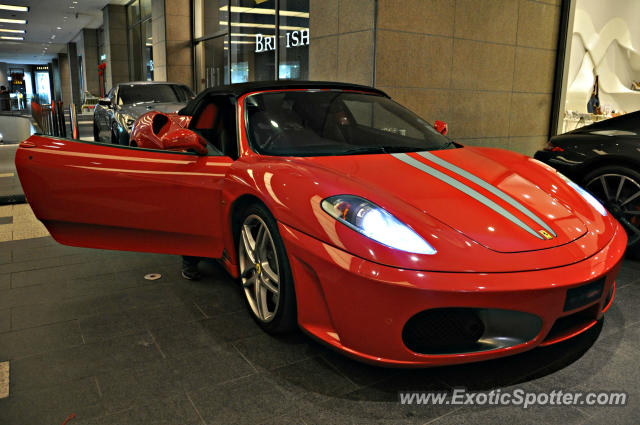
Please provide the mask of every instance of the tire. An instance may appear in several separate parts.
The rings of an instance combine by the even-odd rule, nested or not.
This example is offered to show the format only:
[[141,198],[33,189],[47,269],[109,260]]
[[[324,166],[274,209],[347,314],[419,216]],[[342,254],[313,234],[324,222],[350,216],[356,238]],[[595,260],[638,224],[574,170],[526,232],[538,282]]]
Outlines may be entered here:
[[127,133],[123,133],[119,131],[116,124],[113,124],[111,134],[111,143],[113,144],[125,146],[129,146],[129,137]]
[[96,142],[100,142],[100,133],[99,128],[96,122],[94,120],[93,123],[93,133],[94,141]]
[[247,306],[252,317],[266,332],[273,334],[289,332],[297,328],[297,316],[294,284],[286,251],[274,217],[264,205],[256,203],[251,205],[244,210],[235,233],[238,252],[238,261],[240,273],[240,282]]
[[119,137],[116,126],[114,125],[113,124],[111,131],[111,144],[119,144]]
[[584,187],[597,198],[620,223],[625,229],[629,238],[628,247],[637,253],[640,249],[640,215],[636,215],[640,212],[640,173],[626,166],[608,165],[597,169],[587,174],[583,181]]

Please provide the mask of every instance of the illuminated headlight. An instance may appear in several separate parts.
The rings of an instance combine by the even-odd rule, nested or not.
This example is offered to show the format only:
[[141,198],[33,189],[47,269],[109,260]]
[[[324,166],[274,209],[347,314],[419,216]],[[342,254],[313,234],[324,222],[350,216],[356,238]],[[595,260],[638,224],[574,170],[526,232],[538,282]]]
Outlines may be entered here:
[[607,216],[607,212],[604,206],[592,195],[587,191],[577,184],[572,181],[568,178],[559,172],[556,173],[571,187],[579,194],[595,209],[603,216]]
[[432,255],[436,253],[435,249],[409,227],[398,220],[382,208],[363,198],[352,195],[339,195],[330,197],[322,201],[323,210],[342,223],[375,241],[392,248],[412,253]]

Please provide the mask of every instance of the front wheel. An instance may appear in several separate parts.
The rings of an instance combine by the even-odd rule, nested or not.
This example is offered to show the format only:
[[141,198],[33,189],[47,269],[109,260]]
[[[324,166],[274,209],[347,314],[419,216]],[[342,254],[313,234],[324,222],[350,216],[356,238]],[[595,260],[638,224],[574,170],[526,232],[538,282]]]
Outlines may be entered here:
[[634,170],[623,166],[607,166],[595,170],[587,175],[584,180],[586,189],[595,196],[620,223],[626,230],[628,237],[628,247],[640,248],[640,174]]
[[280,333],[290,331],[297,327],[297,318],[294,285],[289,263],[283,242],[277,228],[277,223],[267,208],[260,204],[254,204],[246,209],[236,233],[237,239],[240,279],[247,303],[253,317],[264,330],[270,333]]

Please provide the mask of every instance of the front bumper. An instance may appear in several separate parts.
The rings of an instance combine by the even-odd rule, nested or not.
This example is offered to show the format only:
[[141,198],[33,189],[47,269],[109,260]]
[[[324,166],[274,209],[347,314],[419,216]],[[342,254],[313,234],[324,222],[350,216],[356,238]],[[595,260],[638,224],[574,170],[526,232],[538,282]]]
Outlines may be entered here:
[[[401,269],[385,266],[359,258],[280,223],[279,228],[287,250],[296,287],[299,323],[302,329],[326,343],[359,360],[389,366],[433,366],[486,360],[522,352],[540,345],[546,345],[561,341],[585,331],[597,322],[611,303],[615,279],[620,267],[626,244],[626,235],[619,226],[610,242],[595,255],[577,263],[552,269],[506,273],[447,273]],[[524,313],[539,318],[540,324],[533,337],[529,336],[520,343],[506,347],[463,352],[457,351],[445,354],[425,354],[412,351],[403,340],[403,328],[414,315],[427,310],[453,307],[487,311],[491,309]],[[605,282],[599,295],[576,308],[565,310],[567,290],[601,279]]]

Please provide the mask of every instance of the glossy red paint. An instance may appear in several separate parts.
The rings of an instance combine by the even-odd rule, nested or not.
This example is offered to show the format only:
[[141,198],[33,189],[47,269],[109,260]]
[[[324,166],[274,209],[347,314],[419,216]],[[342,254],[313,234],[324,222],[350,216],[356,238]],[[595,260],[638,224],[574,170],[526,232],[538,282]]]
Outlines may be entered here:
[[[244,101],[251,93],[238,98],[239,158],[136,149],[34,135],[17,150],[16,165],[23,186],[36,216],[47,226],[56,240],[71,245],[221,258],[229,273],[237,277],[236,250],[232,227],[238,204],[247,199],[263,202],[277,220],[289,256],[296,287],[299,324],[306,332],[358,359],[386,365],[423,366],[468,362],[514,354],[542,344],[556,319],[575,312],[562,312],[566,290],[606,275],[603,298],[583,308],[600,307],[593,321],[600,319],[604,300],[614,282],[626,244],[626,236],[612,216],[601,216],[548,166],[517,153],[485,148],[462,148],[433,152],[438,157],[472,173],[512,196],[553,227],[558,237],[548,240],[533,237],[499,214],[444,183],[388,155],[313,157],[270,157],[257,154],[250,148],[245,129]],[[452,306],[508,309],[532,313],[540,317],[544,325],[536,338],[518,346],[486,352],[431,356],[412,352],[401,342],[402,327],[411,316],[426,309]],[[319,205],[324,198],[339,194],[357,194],[377,204],[411,227],[438,251],[434,256],[402,252],[377,243],[334,220]],[[169,114],[169,120],[154,133],[153,122],[158,113],[150,112],[139,119],[130,138],[140,147],[159,148],[162,134],[189,125],[190,117]],[[432,162],[428,165],[468,185],[515,215],[517,211],[483,188]],[[426,160],[413,152],[409,157],[426,164]],[[529,226],[537,224],[523,216]]]
[[[176,114],[157,112],[159,111],[151,111],[138,118],[132,129],[130,137],[130,145],[142,148],[153,149],[163,149],[164,145],[162,140],[162,136],[168,133],[187,128],[191,120],[191,116],[185,116]],[[154,132],[154,119],[160,119],[163,124],[157,126],[157,132]],[[165,116],[167,119],[165,122]]]

